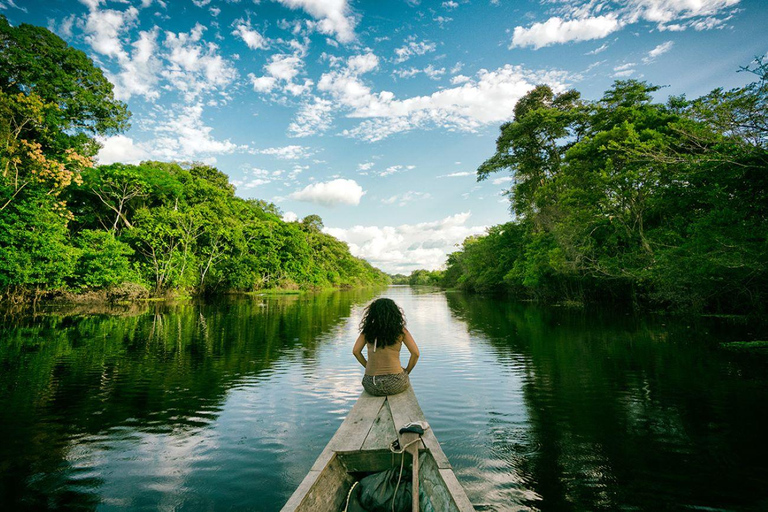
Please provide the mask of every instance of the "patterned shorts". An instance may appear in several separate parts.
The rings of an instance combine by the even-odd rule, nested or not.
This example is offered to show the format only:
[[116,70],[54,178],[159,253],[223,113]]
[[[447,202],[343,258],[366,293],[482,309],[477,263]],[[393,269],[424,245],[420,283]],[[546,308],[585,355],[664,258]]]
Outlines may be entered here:
[[362,381],[362,385],[367,392],[375,396],[384,396],[397,394],[406,390],[409,385],[409,377],[407,373],[403,372],[398,374],[376,375],[376,376],[365,375]]

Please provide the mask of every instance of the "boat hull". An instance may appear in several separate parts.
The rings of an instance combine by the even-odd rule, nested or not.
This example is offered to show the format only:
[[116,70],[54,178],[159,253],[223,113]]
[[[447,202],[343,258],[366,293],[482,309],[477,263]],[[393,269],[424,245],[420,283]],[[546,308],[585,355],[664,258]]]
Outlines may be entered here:
[[[400,466],[401,457],[405,457],[405,465],[412,466],[411,454],[394,455],[389,449],[391,442],[398,439],[402,447],[417,439],[417,434],[408,433],[398,434],[399,428],[412,421],[426,421],[412,388],[410,387],[402,393],[386,397],[375,397],[364,391],[345,420],[313,465],[309,472],[283,508],[281,512],[326,511],[337,511],[343,508],[349,490],[354,481],[366,474],[385,470],[395,465]],[[432,430],[428,429],[417,443],[419,455],[419,483],[437,511],[466,512],[474,510],[456,477]]]

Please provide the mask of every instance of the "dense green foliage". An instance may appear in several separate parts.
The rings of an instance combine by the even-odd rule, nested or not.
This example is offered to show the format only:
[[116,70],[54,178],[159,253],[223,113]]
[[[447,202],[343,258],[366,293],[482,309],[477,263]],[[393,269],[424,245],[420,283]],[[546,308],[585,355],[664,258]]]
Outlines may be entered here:
[[49,292],[127,289],[163,293],[180,289],[202,293],[282,287],[295,288],[344,287],[388,282],[386,275],[350,254],[347,245],[322,232],[322,219],[312,214],[299,223],[284,222],[275,206],[262,201],[237,198],[226,174],[206,165],[147,162],[137,165],[116,164],[94,167],[92,160],[99,148],[94,136],[116,133],[126,128],[129,114],[125,105],[114,99],[111,84],[85,54],[70,47],[47,29],[26,25],[13,27],[0,15],[0,299],[17,298]]
[[440,286],[441,284],[443,273],[442,271],[432,271],[421,269],[411,271],[411,274],[407,276],[402,274],[390,275],[390,278],[393,284],[417,286]]
[[482,292],[506,292],[517,296],[547,300],[622,301],[681,309],[733,311],[764,310],[768,278],[768,64],[759,60],[747,71],[756,74],[756,82],[729,92],[719,89],[695,100],[672,96],[665,104],[655,103],[651,96],[658,88],[639,81],[617,81],[598,102],[586,102],[574,90],[557,95],[547,86],[537,86],[516,105],[515,120],[502,126],[496,153],[477,170],[479,180],[506,169],[514,179],[509,194],[514,221],[491,228],[486,236],[466,239],[461,250],[450,255],[442,284]]

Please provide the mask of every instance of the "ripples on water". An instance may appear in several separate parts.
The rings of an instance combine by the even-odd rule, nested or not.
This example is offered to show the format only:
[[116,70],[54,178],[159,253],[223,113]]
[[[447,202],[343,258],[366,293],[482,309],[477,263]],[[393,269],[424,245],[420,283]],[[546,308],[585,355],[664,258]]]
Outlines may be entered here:
[[[229,300],[211,304],[164,305],[100,314],[54,311],[40,317],[6,317],[0,338],[0,510],[42,509],[118,510],[277,510],[285,503],[359,395],[362,371],[350,353],[363,307],[377,294],[371,290],[293,297]],[[720,350],[718,342],[755,337],[752,326],[713,322],[690,325],[623,315],[564,311],[441,292],[394,286],[383,293],[402,305],[423,355],[411,379],[421,404],[472,502],[481,510],[652,510],[667,509],[768,510],[768,446],[765,435],[768,383],[765,358]]]

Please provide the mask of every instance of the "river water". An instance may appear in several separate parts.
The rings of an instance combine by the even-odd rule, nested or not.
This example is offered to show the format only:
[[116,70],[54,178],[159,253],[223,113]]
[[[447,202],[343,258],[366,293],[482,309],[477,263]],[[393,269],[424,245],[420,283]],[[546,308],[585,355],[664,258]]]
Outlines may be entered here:
[[299,296],[222,299],[205,303],[147,304],[102,311],[68,308],[24,316],[3,316],[0,336],[0,510],[280,510],[357,399],[363,370],[350,354],[363,307],[375,296],[390,296],[403,307],[422,355],[411,380],[423,409],[471,501],[480,510],[768,510],[768,356],[723,349],[720,343],[766,335],[747,323],[724,319],[686,321],[613,312],[573,311],[410,287],[391,287],[385,290],[362,290]]

